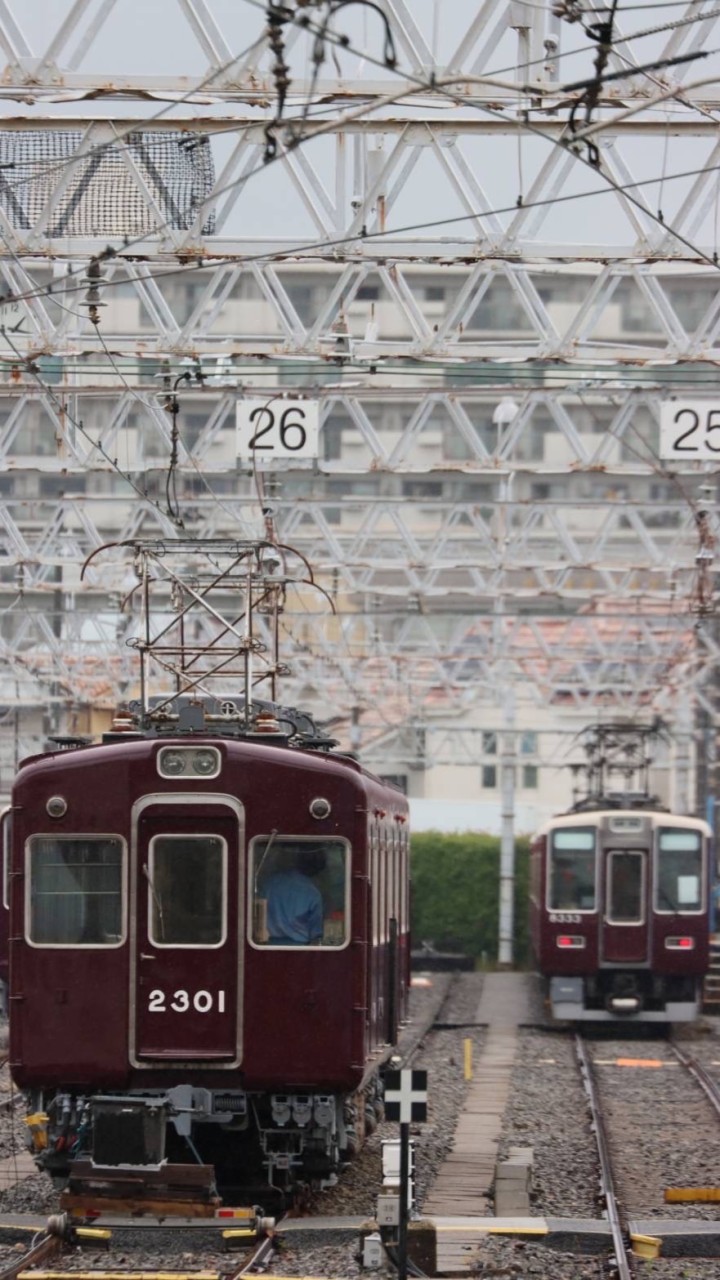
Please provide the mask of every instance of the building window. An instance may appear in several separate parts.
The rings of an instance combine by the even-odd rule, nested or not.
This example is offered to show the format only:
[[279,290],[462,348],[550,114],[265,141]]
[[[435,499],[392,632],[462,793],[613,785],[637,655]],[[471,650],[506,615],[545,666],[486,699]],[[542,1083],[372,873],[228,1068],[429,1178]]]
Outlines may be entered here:
[[403,497],[423,500],[443,497],[443,483],[440,481],[423,480],[407,480],[402,482],[402,493]]
[[482,753],[485,755],[497,755],[497,734],[493,731],[482,731]]
[[538,779],[539,773],[538,766],[533,764],[524,764],[522,768],[522,786],[526,789],[538,789]]
[[484,789],[494,789],[497,785],[497,767],[493,764],[484,764],[481,769],[481,787]]
[[538,745],[537,733],[533,731],[522,731],[520,739],[520,754],[524,756],[533,756],[537,755]]

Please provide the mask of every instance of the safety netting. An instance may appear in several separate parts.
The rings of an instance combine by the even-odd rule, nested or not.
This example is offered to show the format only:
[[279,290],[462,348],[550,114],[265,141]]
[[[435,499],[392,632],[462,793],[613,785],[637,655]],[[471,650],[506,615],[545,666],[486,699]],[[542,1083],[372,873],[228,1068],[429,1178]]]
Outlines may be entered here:
[[[40,131],[0,131],[0,208],[18,231],[37,229],[50,238],[109,236],[144,237],[168,229],[191,230],[213,188],[215,173],[210,140],[206,135],[182,131],[132,131],[115,139],[96,141],[79,130],[57,129]],[[202,234],[213,233],[215,217],[209,212],[202,222]]]

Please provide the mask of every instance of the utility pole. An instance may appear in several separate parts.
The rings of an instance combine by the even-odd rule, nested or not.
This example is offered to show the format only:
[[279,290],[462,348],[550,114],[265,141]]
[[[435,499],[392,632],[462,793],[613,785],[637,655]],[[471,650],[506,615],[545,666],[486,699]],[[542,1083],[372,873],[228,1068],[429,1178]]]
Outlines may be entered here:
[[[515,807],[516,760],[515,698],[509,661],[504,656],[499,664],[502,707],[502,726],[499,755],[501,799],[501,829],[498,950],[498,961],[501,966],[510,967],[513,962],[514,917],[515,853],[514,827]],[[510,517],[509,508],[513,477],[512,473],[501,482],[498,498],[498,549],[500,561],[504,562],[507,547]],[[494,413],[493,420],[498,429],[498,447],[501,442],[502,431],[509,428],[518,411],[518,407],[514,402],[505,400],[500,403]],[[494,643],[497,654],[504,652],[505,638],[503,632],[506,601],[504,595],[498,595],[495,602]]]
[[504,682],[503,695],[503,728],[500,738],[501,828],[499,912],[499,943],[498,960],[500,965],[511,966],[513,962],[515,859],[514,829],[515,807],[516,744],[514,691],[508,677]]

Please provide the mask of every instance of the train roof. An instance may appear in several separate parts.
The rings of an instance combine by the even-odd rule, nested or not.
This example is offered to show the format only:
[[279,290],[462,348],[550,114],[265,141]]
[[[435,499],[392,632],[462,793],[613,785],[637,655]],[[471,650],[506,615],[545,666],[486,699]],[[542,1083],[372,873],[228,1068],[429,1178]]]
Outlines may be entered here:
[[598,826],[603,820],[613,818],[645,818],[650,820],[651,826],[656,827],[669,824],[687,829],[700,830],[708,837],[712,837],[712,831],[706,820],[693,816],[676,814],[666,809],[624,808],[608,807],[569,812],[555,816],[547,821],[536,833],[534,839],[547,834],[551,829],[584,826]]
[[15,782],[22,781],[31,772],[40,774],[46,770],[53,772],[75,766],[86,769],[89,763],[112,762],[117,764],[134,756],[150,758],[163,747],[214,747],[236,758],[254,759],[270,767],[277,766],[293,769],[302,769],[323,774],[354,775],[361,786],[362,780],[379,785],[405,799],[403,791],[395,783],[380,778],[362,765],[355,757],[340,752],[315,749],[300,744],[270,742],[259,737],[220,737],[210,733],[183,736],[175,733],[164,736],[149,736],[130,732],[123,734],[104,735],[107,740],[100,742],[74,740],[71,746],[61,740],[54,749],[21,760]]

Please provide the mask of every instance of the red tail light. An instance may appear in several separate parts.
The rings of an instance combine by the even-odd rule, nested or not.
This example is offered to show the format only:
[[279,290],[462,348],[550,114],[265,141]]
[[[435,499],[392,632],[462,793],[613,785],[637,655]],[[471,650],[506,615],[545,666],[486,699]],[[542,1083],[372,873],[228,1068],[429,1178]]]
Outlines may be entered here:
[[558,935],[556,941],[559,948],[570,948],[577,949],[584,948],[586,944],[585,937],[578,935]]
[[685,936],[665,938],[665,949],[690,950],[694,949],[695,941],[694,937]]

